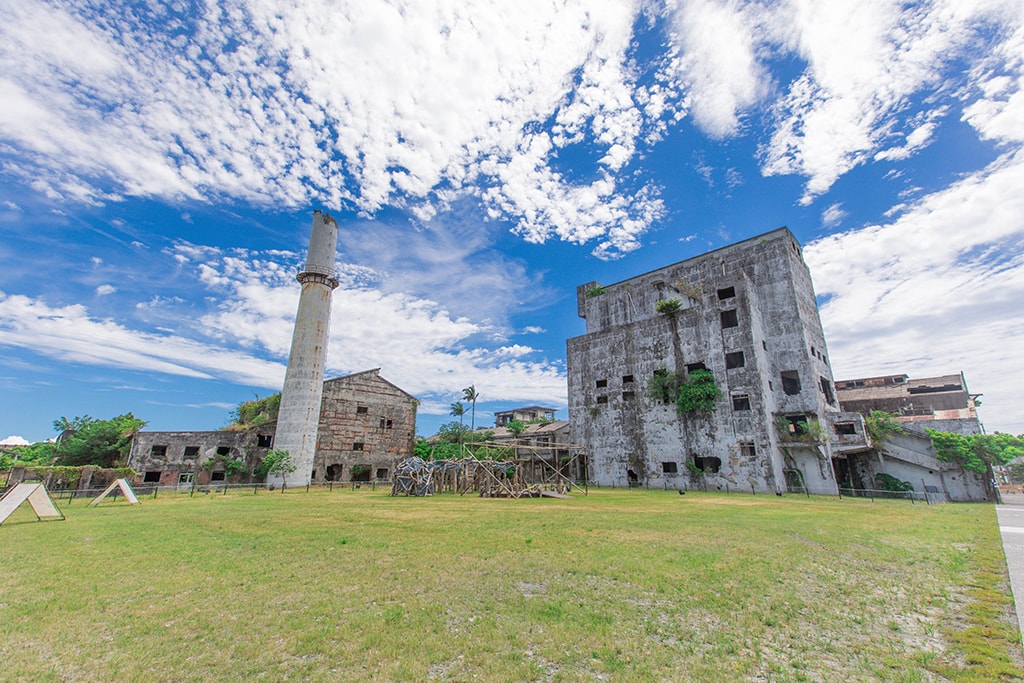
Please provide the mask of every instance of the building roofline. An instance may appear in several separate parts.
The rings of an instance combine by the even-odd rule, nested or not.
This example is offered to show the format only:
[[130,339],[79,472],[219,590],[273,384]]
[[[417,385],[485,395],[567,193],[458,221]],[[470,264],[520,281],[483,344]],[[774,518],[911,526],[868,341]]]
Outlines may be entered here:
[[411,394],[380,375],[381,367],[371,369],[345,375],[325,380],[324,384],[331,382],[350,379],[363,375],[371,374],[395,389],[404,394],[414,401],[419,401],[416,397]]

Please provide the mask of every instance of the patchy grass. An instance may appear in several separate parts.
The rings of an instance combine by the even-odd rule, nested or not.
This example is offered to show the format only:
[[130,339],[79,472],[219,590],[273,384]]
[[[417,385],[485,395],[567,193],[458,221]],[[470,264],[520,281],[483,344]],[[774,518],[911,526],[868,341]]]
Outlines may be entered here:
[[968,681],[1019,680],[1021,652],[994,510],[986,505],[911,506],[908,502],[615,490],[567,500],[487,500],[473,497],[389,498],[384,490],[162,497],[131,509],[124,502],[62,505],[68,521],[39,523],[24,509],[0,528],[0,670],[5,680],[419,680]]

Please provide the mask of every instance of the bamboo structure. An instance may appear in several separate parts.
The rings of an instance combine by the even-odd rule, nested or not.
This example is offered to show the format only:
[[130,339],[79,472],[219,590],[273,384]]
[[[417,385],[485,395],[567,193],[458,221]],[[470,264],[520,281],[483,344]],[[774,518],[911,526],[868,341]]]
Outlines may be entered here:
[[[391,495],[428,496],[443,492],[463,494],[476,491],[481,497],[523,498],[550,495],[563,496],[575,490],[588,495],[586,457],[584,447],[564,444],[548,445],[528,445],[504,442],[476,442],[463,445],[461,457],[453,459],[425,460],[416,456],[402,461],[397,465]],[[505,458],[480,457],[499,453]]]

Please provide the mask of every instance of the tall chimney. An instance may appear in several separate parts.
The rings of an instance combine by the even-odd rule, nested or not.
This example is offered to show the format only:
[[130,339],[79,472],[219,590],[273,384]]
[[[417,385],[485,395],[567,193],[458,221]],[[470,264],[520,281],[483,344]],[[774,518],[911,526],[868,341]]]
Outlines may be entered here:
[[[297,470],[284,478],[289,486],[304,486],[311,481],[320,415],[329,331],[332,291],[339,286],[334,267],[338,228],[335,219],[317,209],[314,213],[308,253],[305,267],[297,276],[301,289],[288,364],[283,388],[274,446],[288,451]],[[267,484],[282,484],[281,477],[268,477]]]

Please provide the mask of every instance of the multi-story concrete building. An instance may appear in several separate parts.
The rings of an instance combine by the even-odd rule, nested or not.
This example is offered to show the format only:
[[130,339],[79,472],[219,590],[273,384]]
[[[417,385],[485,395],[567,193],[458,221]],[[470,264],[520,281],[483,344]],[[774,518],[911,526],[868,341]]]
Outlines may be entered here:
[[[396,462],[413,454],[417,399],[380,376],[379,368],[324,381],[316,446],[311,477],[314,482],[387,480],[391,477]],[[128,464],[143,476],[143,482],[164,486],[198,484],[249,481],[262,458],[276,443],[276,423],[268,422],[244,431],[168,432],[140,432],[133,442]],[[294,481],[288,478],[289,485],[304,485],[305,481],[300,477]]]
[[[857,415],[841,416],[810,275],[798,242],[787,228],[783,228],[608,286],[593,281],[577,288],[578,313],[586,322],[586,334],[567,340],[570,421],[573,441],[588,448],[590,481],[603,485],[694,486],[777,492],[791,485],[822,493],[837,493],[837,482],[829,436],[832,422],[851,423],[863,442],[863,420]],[[709,412],[678,413],[674,397],[678,386],[687,382],[699,370],[709,370],[721,394]]]
[[897,421],[918,427],[965,434],[977,434],[983,431],[978,415],[976,400],[981,394],[970,394],[963,372],[957,374],[917,379],[912,379],[906,374],[889,375],[847,380],[836,380],[836,395],[844,410],[868,414],[876,410],[894,414]]

